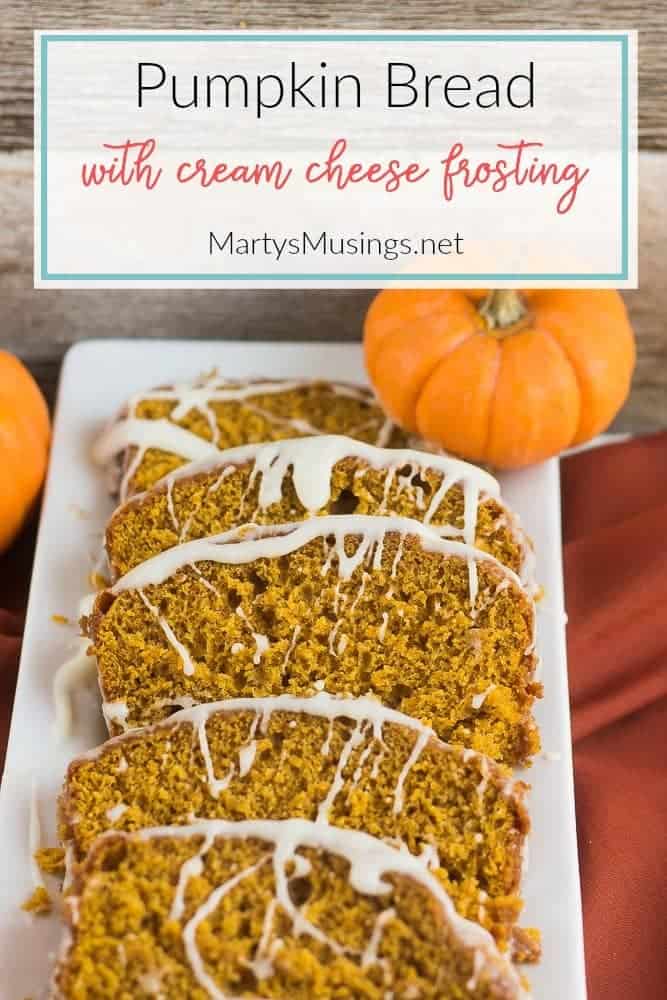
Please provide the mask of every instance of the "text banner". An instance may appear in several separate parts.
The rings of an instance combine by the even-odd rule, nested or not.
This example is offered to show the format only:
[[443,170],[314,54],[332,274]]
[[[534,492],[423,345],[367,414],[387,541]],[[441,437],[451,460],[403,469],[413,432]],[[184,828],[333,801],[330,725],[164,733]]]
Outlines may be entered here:
[[36,34],[37,89],[36,280],[37,286],[376,287],[537,286],[636,287],[636,59],[633,33],[272,34],[268,33],[48,33]]

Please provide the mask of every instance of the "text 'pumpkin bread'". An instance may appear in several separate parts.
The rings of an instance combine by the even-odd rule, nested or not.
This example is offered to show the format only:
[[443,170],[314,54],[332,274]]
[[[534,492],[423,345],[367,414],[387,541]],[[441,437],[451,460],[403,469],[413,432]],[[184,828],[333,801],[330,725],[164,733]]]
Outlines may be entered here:
[[351,384],[310,380],[228,380],[214,374],[191,383],[168,386],[137,394],[128,401],[120,417],[108,427],[96,443],[93,455],[99,464],[117,463],[118,483],[117,491],[121,500],[148,488],[163,476],[186,462],[210,457],[225,449],[240,445],[308,435],[341,434],[384,447],[405,447],[411,438],[388,419],[369,389]]
[[169,474],[148,492],[133,497],[116,511],[105,534],[107,551],[114,578],[124,574],[140,562],[176,544],[228,530],[243,523],[278,524],[303,520],[313,515],[350,514],[407,516],[432,526],[439,534],[483,548],[529,582],[532,571],[532,550],[515,517],[502,502],[498,482],[482,469],[443,455],[432,455],[412,449],[384,449],[342,436],[330,435],[292,439],[236,448],[197,463],[190,463]]
[[231,697],[314,693],[319,690],[354,696],[372,694],[388,705],[432,726],[440,738],[464,745],[509,764],[526,760],[540,745],[530,708],[541,687],[534,683],[534,606],[515,574],[490,556],[468,545],[440,538],[433,530],[411,519],[352,515],[315,518],[296,525],[252,526],[175,546],[138,565],[98,597],[92,615],[84,623],[93,642],[107,721],[112,733],[159,720],[176,706]]
[[136,998],[158,994],[165,1000],[228,998],[296,1000],[387,1000],[388,996],[421,1000],[512,1000],[525,996],[517,972],[499,953],[491,936],[480,926],[461,918],[437,879],[415,858],[363,833],[300,820],[250,822],[199,821],[189,826],[151,828],[129,835],[114,833],[99,837],[76,876],[65,905],[70,925],[55,973],[53,996],[58,1000],[100,1000],[121,995]]
[[366,832],[421,857],[436,874],[461,914],[488,927],[503,948],[509,946],[520,907],[519,888],[524,843],[529,824],[523,801],[527,786],[512,780],[511,772],[480,754],[442,743],[429,728],[368,698],[344,699],[322,693],[310,698],[286,696],[262,699],[238,699],[182,710],[159,724],[120,735],[71,763],[60,801],[60,836],[71,860],[81,861],[97,836],[111,829],[130,833],[144,827],[186,824],[192,817],[229,820],[302,818]]

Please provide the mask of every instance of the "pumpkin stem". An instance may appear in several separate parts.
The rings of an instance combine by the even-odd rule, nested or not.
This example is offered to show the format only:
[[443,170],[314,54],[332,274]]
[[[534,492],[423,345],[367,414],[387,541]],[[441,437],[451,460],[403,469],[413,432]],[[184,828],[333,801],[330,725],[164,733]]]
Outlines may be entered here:
[[528,314],[528,310],[520,293],[513,289],[498,289],[490,291],[478,308],[479,312],[486,322],[489,332],[499,340],[515,331],[511,329],[521,322]]

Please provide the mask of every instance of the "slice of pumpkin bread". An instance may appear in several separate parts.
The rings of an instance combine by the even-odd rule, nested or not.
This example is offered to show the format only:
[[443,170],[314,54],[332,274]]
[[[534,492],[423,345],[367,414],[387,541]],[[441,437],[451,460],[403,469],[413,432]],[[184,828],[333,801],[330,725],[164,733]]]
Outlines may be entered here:
[[299,438],[232,449],[212,459],[184,465],[160,481],[151,491],[134,497],[116,511],[106,532],[107,555],[115,578],[168,547],[224,531],[247,522],[275,524],[300,521],[313,515],[341,514],[392,515],[409,516],[432,526],[438,533],[483,548],[527,580],[532,568],[532,549],[516,520],[501,500],[499,484],[488,472],[452,458],[406,449],[383,449],[339,435]]
[[199,821],[188,826],[149,828],[132,835],[111,833],[96,840],[65,901],[69,926],[54,977],[54,998],[61,1000],[106,1000],[123,995],[141,1000],[157,994],[166,1000],[203,1000],[207,997],[292,1000],[386,1000],[390,997],[424,1000],[511,1000],[525,996],[517,971],[503,958],[486,930],[458,915],[444,889],[419,860],[365,834],[301,820],[249,822]]
[[137,394],[129,400],[119,418],[110,424],[95,444],[92,457],[100,464],[115,463],[116,490],[121,499],[148,488],[163,476],[186,462],[212,456],[224,449],[250,443],[321,434],[343,434],[380,446],[405,447],[411,438],[388,419],[368,388],[351,384],[305,379],[275,380],[271,379],[229,380],[214,373],[190,383],[166,386]]
[[97,836],[112,828],[129,833],[143,827],[185,824],[194,817],[236,820],[303,818],[367,832],[419,855],[438,876],[461,914],[488,927],[503,948],[508,947],[521,903],[519,895],[523,845],[530,824],[523,803],[526,785],[512,780],[511,772],[481,755],[442,743],[429,728],[368,698],[341,699],[322,693],[310,698],[236,699],[181,711],[161,723],[117,737],[70,764],[59,806],[61,840],[72,860],[81,861]]
[[427,527],[411,519],[352,515],[315,518],[296,525],[248,527],[173,547],[139,565],[98,596],[91,616],[82,623],[93,641],[106,717],[112,733],[162,719],[171,707],[231,697],[313,693],[318,690],[356,696],[371,693],[388,705],[431,725],[441,738],[467,746],[509,764],[526,760],[540,745],[530,708],[541,687],[534,683],[534,605],[513,572],[478,549],[443,539]]

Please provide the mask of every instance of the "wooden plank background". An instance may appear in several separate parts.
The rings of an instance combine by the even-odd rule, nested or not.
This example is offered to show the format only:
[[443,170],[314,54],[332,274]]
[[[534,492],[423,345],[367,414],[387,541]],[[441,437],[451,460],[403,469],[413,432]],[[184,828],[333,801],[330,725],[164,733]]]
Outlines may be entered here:
[[308,29],[323,28],[427,30],[541,28],[638,29],[640,33],[640,142],[643,148],[667,150],[667,3],[663,0],[610,0],[595,3],[578,0],[465,0],[406,0],[402,3],[383,0],[340,0],[334,3],[312,0],[194,0],[185,4],[180,0],[115,0],[113,6],[104,0],[67,0],[63,4],[40,0],[2,0],[0,35],[0,149],[32,148],[32,29],[183,28],[206,30],[244,27],[274,29]]
[[52,399],[61,357],[69,344],[86,337],[134,336],[300,340],[357,340],[370,291],[243,291],[189,290],[35,291],[32,287],[32,159],[32,29],[174,28],[220,29],[241,27],[296,29],[333,28],[368,29],[636,28],[640,33],[640,171],[640,290],[625,295],[638,336],[639,360],[632,395],[616,424],[617,429],[645,430],[667,426],[667,205],[663,190],[667,181],[667,1],[612,0],[601,5],[572,0],[522,0],[504,5],[497,0],[461,0],[456,4],[439,0],[410,0],[400,4],[377,0],[344,0],[329,2],[290,0],[198,0],[184,5],[180,0],[116,0],[113,9],[101,0],[68,0],[63,5],[41,0],[3,0],[0,10],[0,168],[0,344],[24,357]]

